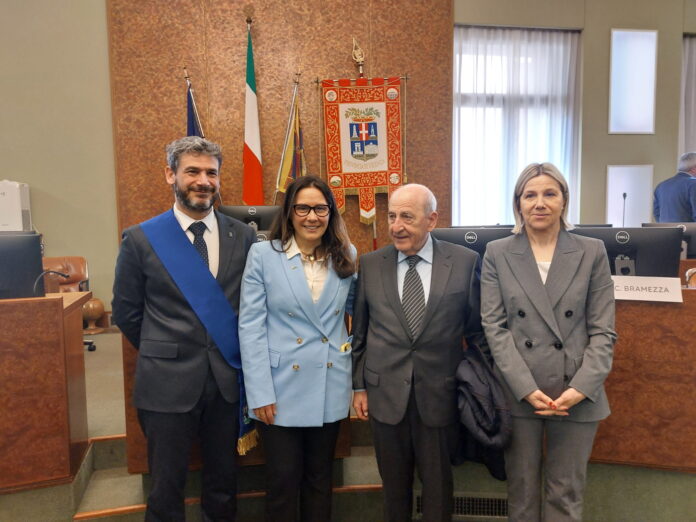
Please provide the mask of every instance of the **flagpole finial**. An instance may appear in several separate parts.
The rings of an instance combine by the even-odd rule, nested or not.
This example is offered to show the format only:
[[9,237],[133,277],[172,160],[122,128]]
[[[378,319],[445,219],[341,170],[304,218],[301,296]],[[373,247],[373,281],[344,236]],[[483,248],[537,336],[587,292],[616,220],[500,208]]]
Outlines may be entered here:
[[359,77],[362,78],[364,77],[363,67],[365,62],[365,54],[363,50],[359,45],[355,37],[352,37],[353,42],[352,57],[354,61],[358,67],[359,73]]
[[295,74],[294,72],[294,76],[293,83],[295,84],[299,84],[300,82],[300,77],[302,73],[300,72],[296,72]]

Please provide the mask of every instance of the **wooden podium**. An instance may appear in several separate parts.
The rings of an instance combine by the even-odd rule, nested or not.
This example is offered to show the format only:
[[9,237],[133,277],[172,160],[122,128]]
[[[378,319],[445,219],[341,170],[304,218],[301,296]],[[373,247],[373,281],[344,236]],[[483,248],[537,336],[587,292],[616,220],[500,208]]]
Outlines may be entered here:
[[82,305],[90,299],[91,291],[73,293],[49,294],[43,298],[11,299],[0,300],[0,459],[0,493],[69,482],[74,478],[88,446],[84,353],[82,338]]

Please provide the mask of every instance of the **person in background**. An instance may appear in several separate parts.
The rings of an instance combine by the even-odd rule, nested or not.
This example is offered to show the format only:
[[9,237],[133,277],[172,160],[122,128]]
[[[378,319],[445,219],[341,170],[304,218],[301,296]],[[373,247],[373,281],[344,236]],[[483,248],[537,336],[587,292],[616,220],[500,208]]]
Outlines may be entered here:
[[696,173],[696,152],[689,152],[682,155],[679,160],[678,171],[676,175],[658,184],[654,192],[653,213],[656,222],[696,222]]
[[185,521],[184,489],[191,446],[194,439],[200,440],[203,465],[201,504],[203,520],[234,521],[236,514],[236,447],[240,425],[239,348],[236,325],[242,274],[249,248],[256,239],[252,229],[241,222],[215,212],[212,207],[219,194],[222,155],[218,145],[200,137],[184,137],[167,145],[166,182],[171,186],[175,200],[173,209],[124,231],[115,273],[112,307],[114,321],[138,352],[133,398],[140,424],[147,439],[148,463],[152,481],[145,517],[147,521]]
[[514,190],[513,207],[516,223],[512,236],[489,243],[483,261],[481,295],[482,324],[495,362],[495,371],[504,381],[512,416],[512,442],[505,452],[508,483],[509,521],[581,521],[587,466],[599,421],[609,415],[610,410],[603,384],[611,368],[616,334],[614,330],[614,291],[606,252],[602,241],[568,233],[567,212],[569,196],[566,180],[552,163],[530,164],[519,176]]
[[344,313],[349,310],[356,269],[356,250],[351,244],[331,191],[325,181],[313,176],[297,178],[288,188],[283,208],[270,233],[270,241],[255,244],[250,250],[242,285],[240,324],[241,352],[248,402],[259,427],[265,452],[268,486],[266,501],[266,517],[268,521],[290,522],[298,520],[316,522],[331,521],[332,464],[341,419],[348,416],[351,394],[351,354]]

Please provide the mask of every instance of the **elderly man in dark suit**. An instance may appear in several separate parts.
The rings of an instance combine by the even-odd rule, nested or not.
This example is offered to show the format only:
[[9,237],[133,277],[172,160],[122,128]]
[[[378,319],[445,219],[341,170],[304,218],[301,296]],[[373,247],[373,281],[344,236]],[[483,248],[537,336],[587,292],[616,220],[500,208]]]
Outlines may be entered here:
[[148,460],[152,481],[145,519],[149,521],[184,521],[184,490],[191,444],[196,437],[200,438],[203,462],[201,507],[204,521],[233,521],[236,513],[236,444],[239,431],[240,395],[238,372],[240,365],[236,318],[239,304],[241,280],[248,250],[255,239],[254,231],[244,224],[213,211],[213,204],[219,195],[221,153],[218,145],[198,137],[186,137],[173,142],[167,148],[166,182],[172,187],[175,197],[174,209],[124,231],[116,269],[112,307],[114,320],[131,343],[139,350],[133,399],[148,446]]
[[668,223],[679,222],[696,222],[696,173],[696,152],[689,152],[682,155],[679,160],[678,173],[674,176],[658,184],[654,192],[653,210],[655,221]]
[[451,521],[453,482],[450,462],[456,447],[459,430],[457,411],[455,371],[463,356],[463,339],[479,344],[483,342],[479,311],[479,278],[477,253],[463,247],[435,240],[430,234],[437,221],[436,199],[426,186],[411,184],[396,190],[390,197],[388,220],[393,244],[361,257],[353,323],[353,405],[359,418],[370,418],[379,470],[383,481],[385,521],[403,521],[412,520],[412,494],[414,465],[418,470],[422,485],[423,521]]

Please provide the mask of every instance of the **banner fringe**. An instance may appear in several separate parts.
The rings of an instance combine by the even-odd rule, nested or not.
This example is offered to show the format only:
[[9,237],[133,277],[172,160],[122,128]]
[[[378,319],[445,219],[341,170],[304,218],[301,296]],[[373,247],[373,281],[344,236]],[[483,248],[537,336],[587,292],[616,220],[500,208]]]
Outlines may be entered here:
[[240,456],[246,455],[248,452],[258,445],[259,437],[258,431],[254,427],[254,429],[244,435],[238,439],[237,444],[237,451]]

